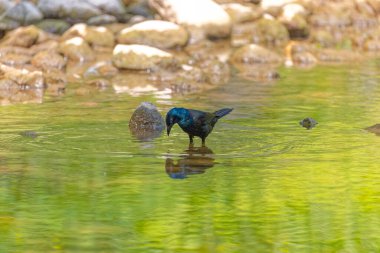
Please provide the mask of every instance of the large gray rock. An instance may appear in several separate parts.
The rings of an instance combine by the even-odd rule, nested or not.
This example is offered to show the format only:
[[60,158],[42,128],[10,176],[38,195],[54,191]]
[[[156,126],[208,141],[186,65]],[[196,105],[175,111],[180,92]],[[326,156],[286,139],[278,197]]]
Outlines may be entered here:
[[231,32],[231,18],[222,7],[211,0],[195,0],[189,1],[167,0],[150,0],[150,5],[160,14],[163,19],[179,24],[185,27],[190,31],[191,37],[191,42],[198,41],[206,37],[220,38],[229,36]]
[[133,16],[139,16],[143,17],[147,19],[154,19],[154,13],[152,9],[149,5],[149,0],[142,0],[138,1],[131,1],[131,3],[126,3],[127,7],[127,13]]
[[125,5],[119,0],[90,0],[89,2],[94,5],[100,9],[105,13],[117,16],[118,15],[124,14],[126,12],[125,7]]
[[0,23],[0,30],[2,31],[7,30],[11,30],[16,28],[20,26],[21,25],[20,22],[19,22],[8,17],[7,16],[8,11],[12,9],[16,4],[12,1],[6,0],[0,0],[0,16],[1,14]]
[[115,16],[119,16],[125,14],[125,5],[119,0],[83,0],[79,1],[75,0],[40,0],[37,7],[41,10],[45,17],[52,18],[65,18],[71,21],[75,22],[82,21],[86,21],[91,18],[103,14],[109,14]]
[[90,3],[86,1],[70,0],[39,0],[38,7],[46,18],[67,18],[73,21],[85,21],[92,17],[97,16],[103,14],[97,7]]
[[6,17],[10,18],[20,23],[21,24],[26,25],[34,23],[43,19],[43,15],[41,12],[33,3],[25,1],[21,1],[6,11]]
[[16,5],[13,1],[5,0],[0,0],[0,13],[3,14],[8,10],[12,8]]
[[170,64],[174,59],[173,55],[169,53],[153,47],[142,45],[124,45],[118,44],[114,49],[112,59],[114,65],[119,68],[142,70],[146,69],[150,69],[160,65]]
[[57,19],[45,19],[41,21],[37,23],[36,22],[36,26],[45,31],[51,33],[58,34],[62,34],[67,30],[70,28],[70,24],[67,22],[63,20]]
[[159,136],[165,128],[164,120],[154,104],[147,102],[143,102],[134,112],[129,122],[129,127],[132,134],[137,138],[143,140],[148,140]]
[[183,28],[177,24],[165,21],[155,20],[151,20],[149,21],[145,21],[124,29],[120,32],[117,38],[118,42],[122,44],[142,44],[156,47],[161,48],[170,48],[178,46],[183,46],[187,43],[188,39],[188,32]]
[[103,14],[99,16],[91,17],[92,18],[88,19],[87,24],[95,26],[98,25],[110,24],[115,23],[117,22],[117,18],[114,16],[107,14]]
[[8,18],[5,17],[0,20],[0,31],[8,30],[12,30],[15,29],[20,26],[20,23],[16,21],[9,18]]

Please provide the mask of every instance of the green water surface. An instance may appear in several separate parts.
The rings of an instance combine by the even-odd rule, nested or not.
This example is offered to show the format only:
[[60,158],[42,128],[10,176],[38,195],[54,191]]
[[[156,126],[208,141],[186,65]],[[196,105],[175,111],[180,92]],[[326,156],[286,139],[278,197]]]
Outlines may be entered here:
[[[60,97],[47,97],[43,104],[13,105],[0,108],[0,252],[141,252],[146,253],[189,252],[380,252],[380,137],[362,129],[380,122],[380,60],[346,66],[319,66],[312,69],[280,68],[281,79],[273,82],[246,81],[235,77],[227,84],[207,92],[188,95],[160,94],[143,94],[137,97],[126,94],[116,94],[111,90],[79,95],[75,92],[75,85],[69,86],[65,95]],[[233,107],[234,111],[219,122],[206,142],[207,148],[199,149],[200,140],[196,139],[196,148],[189,150],[187,137],[177,125],[170,136],[163,135],[151,141],[142,142],[130,135],[128,122],[134,110],[143,100],[153,102],[163,115],[172,107],[180,106],[212,111],[225,107]],[[309,131],[297,123],[305,117],[312,117],[320,123]],[[24,134],[29,130],[36,134]]]

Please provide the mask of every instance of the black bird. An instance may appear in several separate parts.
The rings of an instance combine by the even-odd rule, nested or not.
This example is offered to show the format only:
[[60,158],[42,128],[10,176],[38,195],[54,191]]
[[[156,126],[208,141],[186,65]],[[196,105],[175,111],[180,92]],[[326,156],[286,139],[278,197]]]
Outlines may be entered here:
[[166,118],[167,133],[169,136],[172,126],[177,123],[182,129],[185,132],[189,135],[190,144],[193,144],[193,137],[196,136],[200,137],[202,140],[202,146],[205,146],[205,140],[208,135],[212,132],[214,126],[218,120],[232,111],[233,109],[229,108],[225,108],[217,111],[213,113],[204,112],[202,111],[183,108],[173,108],[167,113]]

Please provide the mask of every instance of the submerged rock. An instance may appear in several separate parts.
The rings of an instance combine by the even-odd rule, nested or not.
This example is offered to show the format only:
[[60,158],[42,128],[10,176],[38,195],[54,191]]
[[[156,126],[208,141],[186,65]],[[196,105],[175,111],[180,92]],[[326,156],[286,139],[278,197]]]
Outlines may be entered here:
[[160,65],[170,64],[174,59],[173,55],[169,53],[153,47],[142,45],[124,45],[118,44],[114,49],[112,59],[114,65],[119,68],[131,69],[140,70],[150,69]]
[[280,77],[279,73],[275,69],[282,61],[282,57],[271,51],[261,46],[253,44],[249,44],[237,49],[233,54],[230,60],[233,65],[239,72],[239,76],[243,77],[244,79],[258,81],[265,81],[272,80],[276,79]]
[[238,76],[247,80],[262,82],[266,82],[275,80],[281,77],[280,76],[280,75],[274,66],[270,65],[245,65],[241,64],[239,65],[235,65],[235,66],[239,72]]
[[276,64],[281,62],[281,57],[272,51],[261,46],[254,44],[250,44],[239,48],[234,52],[231,58],[231,61],[236,64]]
[[220,85],[228,83],[231,73],[229,65],[216,59],[211,60],[211,58],[200,63],[199,66],[203,71],[207,79],[208,83],[215,85]]
[[139,106],[134,112],[129,122],[129,127],[132,134],[137,138],[141,140],[149,140],[159,136],[165,128],[164,121],[163,117],[161,115],[154,104],[147,102],[142,102]]
[[166,20],[171,21],[184,26],[190,31],[191,37],[191,42],[198,41],[206,37],[219,38],[227,37],[230,35],[232,22],[230,17],[222,7],[211,0],[196,0],[188,1],[166,0],[150,0],[150,5]]
[[326,49],[315,50],[314,54],[319,61],[323,62],[327,62],[334,63],[355,61],[360,60],[361,56],[358,52],[354,52],[349,50]]
[[222,40],[214,41],[205,40],[198,43],[187,45],[185,49],[186,54],[196,61],[201,61],[218,59],[218,60],[223,62],[227,62],[233,49],[230,44],[230,41],[226,40]]
[[300,125],[308,129],[310,129],[316,126],[318,123],[317,121],[309,117],[307,118],[306,118],[299,122]]
[[83,76],[86,78],[105,77],[110,77],[114,76],[119,72],[117,68],[111,64],[113,63],[109,61],[100,61],[102,62],[98,62],[93,65],[92,65],[84,72]]
[[19,89],[39,89],[44,88],[44,79],[43,75],[41,71],[29,71],[25,69],[18,69],[1,64],[0,65],[0,89],[9,89],[15,87]]
[[30,130],[25,130],[27,131],[23,131],[19,133],[20,135],[24,137],[33,138],[33,139],[38,137],[39,135],[36,131]]
[[375,125],[365,128],[365,130],[369,131],[370,132],[380,136],[380,124],[375,124]]
[[43,89],[45,85],[44,78],[42,72],[38,71],[29,71],[25,69],[18,69],[1,64],[0,65],[0,105],[7,105],[17,103],[41,103],[43,98]]
[[145,21],[124,29],[120,32],[117,38],[118,42],[122,44],[142,44],[156,47],[161,48],[172,48],[178,46],[183,46],[187,43],[188,39],[188,32],[183,28],[177,24],[165,21],[155,20],[148,20],[150,21]]
[[54,94],[62,94],[65,89],[67,83],[67,79],[66,74],[61,71],[57,69],[49,69],[48,71],[44,73],[45,83],[47,87],[47,91],[48,91]]
[[302,66],[312,66],[318,62],[317,58],[315,57],[313,53],[310,53],[313,51],[313,47],[306,43],[292,41],[285,47],[286,60],[285,62],[286,66],[291,66],[295,65]]

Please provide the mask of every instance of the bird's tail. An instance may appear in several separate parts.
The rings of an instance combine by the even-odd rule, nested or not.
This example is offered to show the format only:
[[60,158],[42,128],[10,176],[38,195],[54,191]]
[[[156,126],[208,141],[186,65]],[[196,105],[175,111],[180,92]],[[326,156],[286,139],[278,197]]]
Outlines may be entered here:
[[226,115],[232,111],[234,109],[230,108],[224,108],[219,110],[215,112],[214,113],[214,114],[218,119]]

